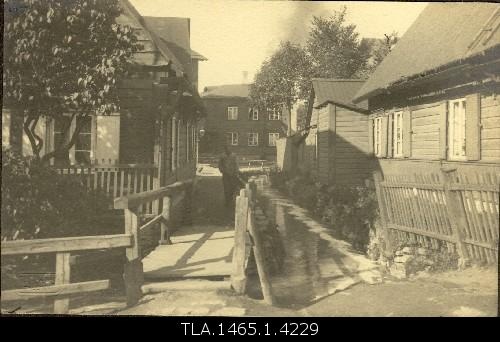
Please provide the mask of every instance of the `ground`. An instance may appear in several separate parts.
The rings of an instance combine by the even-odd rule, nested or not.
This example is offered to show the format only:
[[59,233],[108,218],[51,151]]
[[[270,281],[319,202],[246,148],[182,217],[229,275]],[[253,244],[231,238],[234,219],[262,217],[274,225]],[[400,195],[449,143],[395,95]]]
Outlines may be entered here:
[[[315,300],[302,301],[296,305],[284,305],[272,307],[264,303],[257,295],[247,296],[236,295],[229,287],[227,281],[202,280],[207,287],[202,290],[186,290],[190,283],[180,283],[183,290],[167,290],[160,293],[147,293],[137,306],[125,308],[123,290],[119,288],[91,295],[81,296],[72,299],[70,313],[75,314],[161,315],[270,316],[442,316],[498,316],[498,273],[495,267],[475,268],[459,271],[451,271],[444,273],[424,274],[405,280],[397,280],[385,275],[382,280],[371,285],[362,281],[349,283],[331,295],[326,294]],[[223,207],[222,181],[217,171],[206,166],[200,175],[192,224],[218,225],[227,228],[232,226],[232,214]],[[24,304],[17,312],[51,312],[51,301],[47,300],[32,306]],[[293,253],[299,262],[304,255],[309,259],[310,251],[297,251]],[[306,249],[315,245],[308,242],[302,242],[292,245],[298,249]],[[252,278],[249,287],[258,287],[258,280]],[[288,295],[292,298],[303,289],[298,288]],[[288,238],[307,236],[293,232]],[[2,305],[2,309],[10,311],[16,307]],[[364,257],[359,255],[356,260]]]

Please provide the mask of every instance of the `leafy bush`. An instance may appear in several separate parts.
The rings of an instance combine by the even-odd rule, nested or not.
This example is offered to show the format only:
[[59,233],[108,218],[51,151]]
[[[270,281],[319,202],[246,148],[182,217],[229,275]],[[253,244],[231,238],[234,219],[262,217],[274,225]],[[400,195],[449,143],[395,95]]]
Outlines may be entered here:
[[78,177],[62,176],[51,168],[43,165],[34,158],[24,157],[8,149],[2,149],[2,173],[1,234],[2,240],[26,239],[99,234],[99,229],[91,220],[108,209],[107,199],[101,194],[88,190]]
[[364,187],[358,187],[342,185],[326,186],[316,181],[309,174],[300,174],[293,177],[282,173],[278,170],[272,170],[269,175],[272,186],[281,190],[291,197],[297,204],[306,209],[332,229],[332,235],[338,238],[347,240],[357,249],[366,251],[369,240],[370,229],[374,226],[374,222],[377,216],[377,204],[374,190]]

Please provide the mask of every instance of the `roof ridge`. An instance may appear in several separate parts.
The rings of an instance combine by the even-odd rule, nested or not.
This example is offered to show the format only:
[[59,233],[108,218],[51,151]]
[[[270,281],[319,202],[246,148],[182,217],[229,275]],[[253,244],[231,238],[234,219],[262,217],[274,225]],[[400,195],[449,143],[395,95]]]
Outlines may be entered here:
[[310,80],[315,81],[319,81],[338,82],[364,82],[367,80],[365,79],[356,79],[336,78],[313,78]]

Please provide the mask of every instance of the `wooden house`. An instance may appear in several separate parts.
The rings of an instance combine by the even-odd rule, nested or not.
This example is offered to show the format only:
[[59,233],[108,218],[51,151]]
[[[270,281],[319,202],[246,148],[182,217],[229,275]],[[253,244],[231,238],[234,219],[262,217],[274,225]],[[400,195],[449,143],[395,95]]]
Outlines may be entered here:
[[354,103],[368,100],[370,146],[379,172],[379,202],[382,216],[391,230],[403,231],[420,240],[424,237],[450,245],[454,243],[461,257],[494,261],[498,252],[498,190],[500,174],[500,29],[500,5],[491,3],[435,3],[428,5],[353,98]]
[[312,79],[312,87],[306,121],[307,133],[298,148],[297,165],[302,172],[309,172],[316,177],[319,182],[326,184],[363,185],[366,179],[370,176],[371,162],[369,154],[368,129],[367,125],[368,117],[365,104],[358,105],[352,104],[351,99],[363,84],[364,80],[350,79],[319,79]]
[[[70,149],[69,160],[54,158],[50,162],[64,173],[71,173],[73,168],[89,174],[89,182],[104,186],[115,196],[149,189],[168,184],[180,179],[194,177],[196,164],[198,133],[197,123],[204,113],[203,105],[197,92],[198,64],[204,57],[190,49],[190,23],[188,18],[164,18],[142,17],[128,0],[121,0],[122,13],[116,23],[131,26],[143,48],[132,57],[134,64],[128,78],[119,81],[119,112],[106,116],[92,116],[87,119],[74,146]],[[12,108],[3,107],[2,143],[20,149],[26,155],[32,153],[29,141],[22,131],[22,115],[11,115]],[[70,118],[70,114],[65,120],[40,119],[35,131],[44,139],[44,149],[40,155],[51,152],[65,135],[61,130]],[[76,120],[70,124],[70,133],[75,130]]]

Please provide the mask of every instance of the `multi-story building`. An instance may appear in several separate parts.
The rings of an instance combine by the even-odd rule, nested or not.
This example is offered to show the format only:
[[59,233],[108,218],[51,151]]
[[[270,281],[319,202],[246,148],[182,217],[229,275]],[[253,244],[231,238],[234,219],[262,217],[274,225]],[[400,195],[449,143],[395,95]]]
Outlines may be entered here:
[[217,86],[206,87],[201,95],[207,111],[207,116],[202,124],[202,129],[204,130],[203,143],[200,143],[200,153],[207,154],[221,153],[225,145],[229,145],[236,154],[243,159],[259,159],[276,160],[276,140],[285,135],[286,129],[281,119],[282,115],[280,110],[269,110],[265,108],[255,108],[250,105],[249,96],[250,84],[233,84]]

